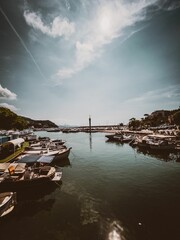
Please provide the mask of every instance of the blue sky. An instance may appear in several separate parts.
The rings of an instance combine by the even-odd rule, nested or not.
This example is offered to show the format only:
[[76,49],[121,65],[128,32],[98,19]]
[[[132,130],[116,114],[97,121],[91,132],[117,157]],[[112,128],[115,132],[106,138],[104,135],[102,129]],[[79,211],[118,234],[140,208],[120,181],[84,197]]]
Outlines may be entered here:
[[179,1],[155,0],[72,0],[19,0],[15,1],[5,0],[0,0],[0,77],[0,105],[8,107],[18,114],[35,119],[48,119],[58,124],[86,125],[90,114],[92,118],[92,124],[106,124],[127,123],[131,117],[141,118],[145,114],[161,109],[177,109],[180,104],[180,19],[180,6]]

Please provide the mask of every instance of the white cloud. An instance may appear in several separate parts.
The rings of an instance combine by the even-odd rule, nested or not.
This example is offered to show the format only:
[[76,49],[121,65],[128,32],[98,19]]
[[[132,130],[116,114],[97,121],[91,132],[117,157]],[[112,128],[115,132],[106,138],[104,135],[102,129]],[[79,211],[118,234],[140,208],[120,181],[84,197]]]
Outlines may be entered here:
[[175,10],[176,9],[180,7],[180,3],[173,3],[166,9],[169,11]]
[[35,29],[39,30],[43,33],[54,38],[63,36],[66,38],[70,37],[75,31],[75,25],[73,22],[69,22],[69,20],[65,18],[61,18],[60,16],[53,18],[55,19],[51,22],[49,26],[45,24],[44,23],[42,20],[40,15],[34,12],[31,12],[26,10],[24,13],[24,17],[28,25],[33,27]]
[[0,99],[4,99],[15,100],[17,97],[17,95],[6,88],[3,88],[0,83]]
[[62,79],[71,77],[75,74],[84,69],[101,55],[105,46],[113,41],[114,39],[123,35],[123,32],[127,27],[132,26],[136,23],[146,18],[146,8],[151,5],[155,4],[159,0],[138,0],[135,2],[129,2],[113,0],[111,1],[103,0],[98,6],[98,7],[90,20],[86,20],[81,27],[79,25],[78,29],[82,29],[79,38],[84,40],[77,40],[75,44],[75,57],[73,66],[69,67],[62,68],[57,72],[56,76]]
[[165,10],[170,11],[174,10],[180,7],[180,3],[179,0],[172,0],[174,1],[170,0],[163,0],[165,1],[160,1],[160,7],[161,7]]
[[15,111],[20,110],[18,109],[13,105],[11,105],[7,103],[0,103],[0,106],[3,107],[7,108],[13,111]]
[[95,52],[95,50],[93,44],[90,43],[92,42],[86,42],[82,43],[78,41],[76,43],[76,56],[75,65],[71,68],[66,68],[60,69],[56,75],[57,76],[61,78],[59,79],[69,78],[73,76],[76,73],[80,71],[90,64],[94,59],[100,55],[100,52]]
[[172,85],[174,86],[169,86],[164,88],[158,89],[151,91],[149,91],[145,93],[141,96],[127,100],[126,102],[130,103],[145,102],[154,102],[159,101],[161,100],[166,102],[167,101],[176,101],[178,105],[179,104],[180,94],[180,85]]
[[[51,23],[47,24],[40,14],[28,10],[24,11],[24,17],[28,25],[33,27],[35,29],[39,30],[43,33],[54,38],[59,37],[64,37],[70,42],[66,42],[69,48],[63,47],[63,54],[67,50],[66,56],[64,59],[64,65],[59,68],[54,75],[53,79],[57,84],[61,84],[63,79],[72,78],[77,73],[86,68],[101,56],[104,50],[106,45],[110,44],[115,38],[121,38],[121,42],[125,41],[135,33],[139,31],[134,29],[130,30],[128,34],[125,34],[125,30],[130,27],[132,27],[139,22],[145,20],[147,17],[147,9],[151,6],[155,6],[155,12],[159,9],[165,9],[165,3],[168,1],[154,0],[104,0],[94,1],[80,0],[82,8],[80,7],[77,15],[73,15],[73,17],[78,16],[75,22],[70,22],[67,18],[63,18],[62,15],[54,18]],[[69,0],[65,0],[66,7],[66,11],[73,11]],[[178,7],[179,4],[170,4],[168,9],[171,10]],[[142,25],[140,31],[143,28]]]
[[71,7],[70,4],[68,0],[65,0],[65,3],[68,10],[70,10]]

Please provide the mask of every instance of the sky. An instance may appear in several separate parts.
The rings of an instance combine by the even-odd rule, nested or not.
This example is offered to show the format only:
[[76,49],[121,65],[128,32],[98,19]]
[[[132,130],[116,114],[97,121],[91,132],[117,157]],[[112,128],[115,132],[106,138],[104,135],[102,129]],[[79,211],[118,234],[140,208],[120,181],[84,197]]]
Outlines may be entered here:
[[88,119],[91,114],[92,125],[128,123],[129,119],[133,117],[140,119],[147,113],[162,109],[167,110],[177,109],[180,105],[180,2],[171,0],[57,0],[0,0],[0,105],[8,108],[20,115],[39,120],[50,120],[59,125],[88,125]]

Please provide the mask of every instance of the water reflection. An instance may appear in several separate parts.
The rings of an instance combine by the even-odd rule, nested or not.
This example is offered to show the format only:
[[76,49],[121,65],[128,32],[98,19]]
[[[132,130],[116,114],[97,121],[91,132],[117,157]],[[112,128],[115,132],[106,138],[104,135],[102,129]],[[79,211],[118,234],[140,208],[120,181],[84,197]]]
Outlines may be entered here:
[[90,150],[92,150],[92,136],[90,132],[89,134],[89,138]]
[[[7,221],[0,222],[1,236],[2,239],[12,239],[18,237],[18,239],[35,240],[40,239],[47,240],[51,239],[70,240],[140,240],[150,239],[157,240],[177,239],[178,229],[179,209],[180,195],[179,197],[180,165],[173,162],[174,168],[167,164],[158,164],[158,166],[152,161],[141,161],[146,157],[141,154],[148,156],[149,152],[136,152],[137,161],[134,160],[134,153],[129,145],[105,141],[104,135],[99,133],[91,135],[82,133],[66,135],[68,143],[73,149],[75,156],[80,155],[73,159],[73,151],[70,157],[70,161],[73,161],[73,168],[70,168],[71,164],[68,159],[64,162],[59,162],[61,167],[65,167],[63,173],[63,184],[59,191],[58,185],[48,189],[45,184],[42,189],[39,188],[35,191],[28,189],[20,195],[18,195],[19,204]],[[94,151],[90,152],[93,146]]]
[[36,198],[40,197],[40,198],[45,195],[49,194],[49,192],[50,192],[58,186],[59,187],[61,186],[62,182],[61,180],[57,182],[51,181],[43,183],[45,184],[40,183],[39,185],[37,182],[37,185],[33,184],[28,186],[29,187],[23,187],[16,185],[6,185],[0,186],[0,192],[4,192],[9,191],[17,192],[19,196],[23,196],[31,199],[32,198]]
[[137,153],[141,153],[145,155],[145,156],[148,155],[148,156],[153,157],[160,160],[167,161],[165,162],[172,161],[179,162],[180,160],[180,153],[176,153],[165,151],[157,151],[150,149],[144,149],[136,148]]
[[52,208],[55,202],[55,197],[51,195],[56,190],[61,188],[61,186],[57,185],[53,184],[55,185],[46,185],[46,187],[40,189],[38,188],[31,188],[17,191],[17,204],[13,213],[7,216],[7,218],[3,218],[6,220],[8,218],[9,220],[15,218],[19,220],[23,219],[25,217],[32,217],[39,213],[43,211],[50,211]]
[[61,159],[61,161],[58,160],[54,162],[54,166],[55,165],[59,167],[67,167],[71,166],[71,164],[69,158],[63,158],[65,159]]
[[128,232],[127,229],[125,230],[120,221],[116,219],[111,217],[111,218],[102,219],[102,221],[100,223],[100,239],[109,240],[125,240],[127,239],[125,235],[126,235],[125,232],[127,233]]
[[125,238],[123,236],[123,231],[124,231],[120,224],[116,221],[114,221],[110,224],[109,229],[109,231],[107,240],[125,240]]
[[14,212],[17,219],[17,216],[19,220],[25,217],[32,217],[43,211],[51,211],[52,208],[55,202],[55,199],[43,199],[36,201],[37,200],[31,201],[27,200],[22,202],[19,202],[15,210],[17,210]]
[[[167,150],[155,150],[148,148],[139,148],[137,145],[136,147],[130,146],[135,149],[136,152],[141,154],[147,155],[151,157],[168,162],[169,161],[180,162],[180,152],[171,152]],[[106,143],[116,145],[120,147],[121,147],[125,146],[123,145],[128,143],[123,143],[111,140],[107,140]]]
[[110,140],[106,140],[106,143],[111,144],[113,144],[114,146],[114,144],[121,147],[125,144],[122,142],[121,142]]
[[83,226],[91,224],[96,223],[99,221],[100,215],[99,209],[102,207],[102,200],[99,199],[94,197],[84,188],[80,185],[73,181],[69,182],[66,182],[64,183],[62,188],[62,192],[67,194],[67,195],[75,197],[78,201],[78,202],[80,209],[80,217],[81,223]]
[[38,200],[43,198],[48,195],[52,194],[56,189],[61,189],[62,182],[55,184],[54,182],[51,184],[46,184],[46,186],[42,187],[36,187],[20,190],[17,191],[18,203],[19,201],[34,200]]

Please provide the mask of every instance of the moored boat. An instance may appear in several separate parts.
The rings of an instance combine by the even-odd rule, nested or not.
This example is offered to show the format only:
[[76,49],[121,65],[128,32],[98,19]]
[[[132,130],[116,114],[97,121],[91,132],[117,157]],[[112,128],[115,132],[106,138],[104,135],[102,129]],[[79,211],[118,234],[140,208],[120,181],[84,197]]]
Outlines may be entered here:
[[35,155],[25,155],[19,156],[19,159],[15,160],[19,163],[24,163],[28,166],[39,165],[47,165],[59,167],[62,167],[71,165],[69,159],[70,158],[65,158],[61,159],[61,161],[58,160],[58,158],[56,162],[56,158],[54,161],[54,156],[45,156],[37,155],[33,154]]
[[114,141],[122,143],[127,143],[131,141],[132,141],[133,137],[132,135],[128,135],[121,133],[114,133],[116,134],[106,135],[104,136],[107,137],[109,141]]
[[164,150],[171,151],[175,150],[176,144],[176,138],[175,136],[171,136],[155,134],[153,135],[149,135],[145,136],[141,139],[136,138],[137,144],[138,147],[143,148],[154,150]]
[[4,193],[0,193],[0,217],[2,217],[8,214],[14,209],[16,202],[16,193],[14,192],[2,192]]
[[70,153],[71,147],[69,148],[64,148],[66,147],[62,148],[58,150],[42,149],[35,149],[27,150],[23,153],[26,154],[31,155],[35,154],[36,156],[37,154],[45,156],[54,156],[54,160],[58,160],[66,158],[68,158],[68,157]]
[[172,143],[164,140],[165,141],[155,142],[151,142],[149,145],[150,149],[155,150],[175,150],[176,145],[174,144],[176,143]]
[[124,135],[118,136],[114,136],[113,140],[116,141],[123,143],[127,143],[131,141],[132,141],[133,137],[130,135],[127,136],[123,134]]
[[54,158],[53,161],[57,161],[61,160],[66,159],[69,157],[70,151],[72,148],[71,147],[69,148],[65,148],[61,150],[55,155],[54,154]]
[[105,135],[106,139],[107,137],[109,141],[114,141],[116,136],[116,138],[123,136],[122,135],[122,133],[115,133],[111,134]]
[[[23,188],[25,187],[36,186],[40,184],[45,184],[49,182],[60,181],[62,176],[62,172],[58,172],[55,167],[49,166],[50,165],[42,166],[40,164],[29,167],[24,163],[19,163],[15,162],[17,163],[12,163],[8,165],[7,166],[6,168],[4,164],[2,168],[0,163],[0,167],[1,171],[0,180],[0,190],[1,188],[10,189]],[[1,170],[4,169],[4,171]]]

